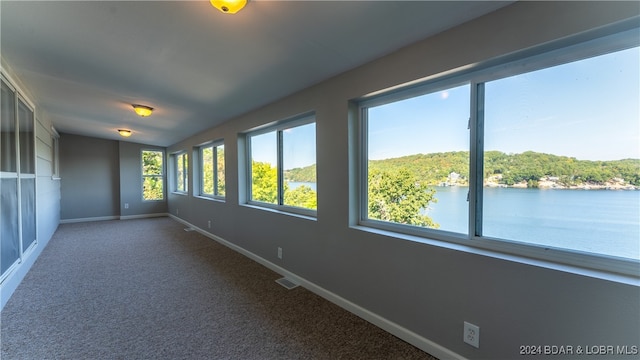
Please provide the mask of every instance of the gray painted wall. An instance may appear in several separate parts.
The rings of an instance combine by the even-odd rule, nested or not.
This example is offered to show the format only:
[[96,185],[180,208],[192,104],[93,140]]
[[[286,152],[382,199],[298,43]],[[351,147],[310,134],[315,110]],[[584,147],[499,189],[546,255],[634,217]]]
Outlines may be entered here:
[[[354,137],[348,113],[349,101],[376,91],[466,65],[480,63],[535,46],[541,45],[637,15],[640,11],[638,2],[521,2],[430,38],[192,137],[170,147],[169,152],[188,150],[208,140],[225,138],[227,199],[225,203],[169,193],[169,212],[174,215],[306,280],[417,335],[466,358],[507,359],[520,358],[520,345],[637,345],[640,337],[640,289],[636,280],[538,262],[425,239],[398,238],[380,231],[369,231],[355,226],[353,194],[355,171],[352,165]],[[317,127],[318,208],[317,221],[242,205],[242,159],[237,150],[238,132],[311,110],[316,111]],[[476,349],[462,342],[463,320],[479,325],[481,329],[480,348]],[[283,259],[277,259],[277,247],[283,247]],[[206,221],[213,221],[212,229],[208,229]],[[427,343],[425,349],[435,349]]]
[[[141,154],[143,150],[165,150],[164,148],[128,142],[119,142],[119,165],[120,196],[119,200],[120,206],[120,215],[125,218],[129,216],[138,216],[160,214],[167,214],[167,205],[166,196],[164,201],[142,201],[142,179]],[[165,173],[166,171],[166,155],[165,157]],[[125,208],[125,204],[129,204],[129,208]]]
[[[61,216],[62,221],[95,220],[113,218],[121,218],[167,214],[167,201],[142,201],[142,183],[141,150],[164,150],[164,148],[154,146],[68,134],[61,134],[60,148],[62,187]],[[125,203],[130,206],[125,209]]]
[[62,196],[61,203],[61,220],[100,218],[119,216],[119,195],[120,191],[119,172],[119,147],[117,141],[107,140],[68,134],[61,134],[60,143],[60,163],[61,189]]

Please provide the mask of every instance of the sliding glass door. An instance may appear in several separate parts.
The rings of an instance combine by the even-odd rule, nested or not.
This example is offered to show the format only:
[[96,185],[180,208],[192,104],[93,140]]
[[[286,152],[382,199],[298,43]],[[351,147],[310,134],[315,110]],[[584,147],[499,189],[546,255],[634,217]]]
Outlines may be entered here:
[[2,79],[1,83],[0,140],[0,280],[4,279],[11,268],[19,262],[24,254],[36,243],[36,186],[34,112],[7,82]]

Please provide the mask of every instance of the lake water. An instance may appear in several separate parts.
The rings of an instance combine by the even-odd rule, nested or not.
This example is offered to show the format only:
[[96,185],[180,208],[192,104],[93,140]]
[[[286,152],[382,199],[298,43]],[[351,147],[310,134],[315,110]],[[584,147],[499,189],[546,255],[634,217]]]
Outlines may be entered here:
[[[484,188],[483,233],[486,236],[537,244],[635,259],[640,259],[640,191],[531,189],[507,188]],[[444,230],[464,233],[468,232],[467,197],[468,187],[435,187],[437,201],[426,213]]]
[[[484,188],[483,233],[486,236],[550,246],[634,259],[640,259],[640,191],[610,190],[569,190],[547,189],[493,188]],[[468,234],[468,206],[467,197],[468,187],[435,187],[438,201],[425,212],[444,230]],[[290,189],[304,184],[316,190],[316,183],[297,183],[289,182]]]

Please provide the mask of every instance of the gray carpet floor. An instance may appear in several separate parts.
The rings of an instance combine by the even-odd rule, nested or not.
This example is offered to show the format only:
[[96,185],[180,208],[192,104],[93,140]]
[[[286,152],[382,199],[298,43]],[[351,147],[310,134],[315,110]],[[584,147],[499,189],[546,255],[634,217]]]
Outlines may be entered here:
[[435,358],[301,287],[289,290],[275,283],[278,274],[194,231],[185,233],[183,225],[169,218],[66,224],[60,225],[54,236],[1,313],[1,360],[20,359],[431,359]]

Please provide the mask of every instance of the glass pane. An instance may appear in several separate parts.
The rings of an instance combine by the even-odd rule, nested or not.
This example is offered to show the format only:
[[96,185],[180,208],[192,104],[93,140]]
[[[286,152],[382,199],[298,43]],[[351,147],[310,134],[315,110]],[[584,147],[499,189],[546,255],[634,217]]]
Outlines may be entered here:
[[282,135],[283,139],[282,149],[284,177],[284,205],[292,206],[310,209],[317,209],[316,155],[316,127],[314,123],[304,125],[284,130]]
[[143,175],[163,175],[163,152],[159,151],[143,151],[142,155]]
[[20,179],[21,187],[21,196],[22,228],[22,237],[23,251],[29,249],[27,248],[36,241],[36,224],[35,201],[36,183],[35,178]]
[[20,173],[25,174],[35,174],[34,141],[34,128],[33,113],[20,99],[18,102],[19,141],[20,151]]
[[147,176],[143,178],[143,200],[163,200],[163,193],[164,195],[163,186],[163,181],[162,177],[154,176]]
[[276,204],[278,203],[277,179],[277,133],[273,131],[268,133],[250,137],[251,155],[251,174],[252,178],[251,185],[251,200]]
[[369,108],[367,126],[368,152],[368,218],[372,219],[462,233],[468,233],[468,206],[467,199],[469,175],[469,133],[468,129],[470,86],[465,85],[404,100]]
[[485,85],[485,127],[483,235],[522,242],[635,259],[640,259],[640,191],[640,82],[640,53],[638,48],[618,52],[490,82]]
[[201,163],[202,175],[201,179],[202,183],[202,194],[210,195],[214,195],[214,189],[213,156],[213,146],[209,146],[201,149],[201,157],[202,165]]
[[163,162],[163,151],[142,151],[143,186],[143,200],[163,200],[164,196]]
[[225,164],[224,145],[220,145],[216,147],[216,161],[217,169],[216,182],[217,180],[216,189],[216,195],[225,196],[225,188],[226,190],[225,181]]
[[187,191],[187,180],[188,182],[187,173],[187,154],[178,154],[176,163],[177,175],[177,190],[183,192]]
[[0,273],[4,274],[6,270],[18,260],[20,255],[19,241],[18,212],[17,179],[13,178],[0,179],[0,255]]
[[0,171],[5,172],[17,172],[16,161],[15,124],[15,95],[11,89],[3,82],[1,82],[0,126]]

